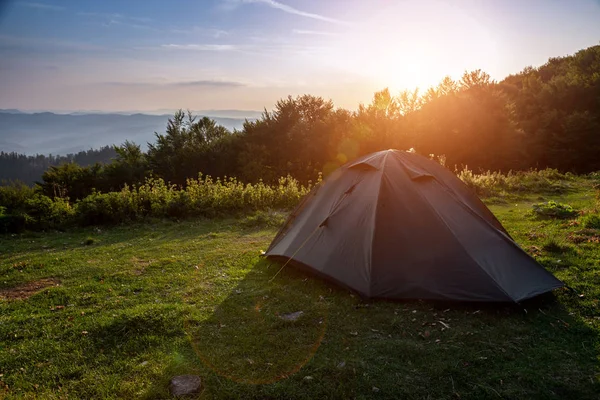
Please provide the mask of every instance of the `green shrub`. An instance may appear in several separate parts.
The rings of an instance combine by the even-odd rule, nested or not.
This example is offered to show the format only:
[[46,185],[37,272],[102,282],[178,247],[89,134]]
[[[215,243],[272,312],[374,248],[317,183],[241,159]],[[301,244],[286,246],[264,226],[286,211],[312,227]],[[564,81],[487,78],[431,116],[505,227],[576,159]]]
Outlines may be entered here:
[[76,217],[79,224],[83,226],[109,224],[114,224],[135,220],[138,214],[138,210],[134,201],[133,194],[127,187],[119,192],[101,193],[93,193],[82,200],[77,202],[75,207],[76,211]]
[[569,182],[573,180],[574,176],[568,173],[564,174],[555,169],[534,170],[503,173],[489,171],[477,174],[465,167],[463,170],[455,171],[458,177],[468,186],[475,190],[477,194],[483,197],[488,197],[505,195],[509,193],[523,194],[524,193],[546,193],[550,194],[561,193],[565,191],[569,188]]
[[52,199],[44,195],[37,194],[26,200],[24,217],[25,217],[27,228],[34,229],[54,229],[67,226],[73,222],[74,211],[67,199],[59,198]]
[[24,216],[20,215],[13,215],[7,214],[7,208],[3,206],[0,206],[0,234],[7,233],[18,233],[22,232],[25,228],[25,220]]
[[188,193],[184,191],[178,191],[171,197],[169,202],[167,203],[165,211],[167,216],[171,218],[184,218],[195,214],[189,197]]
[[556,218],[570,218],[574,217],[578,215],[578,211],[571,206],[567,204],[559,203],[555,201],[551,200],[546,203],[539,203],[532,205],[533,213],[539,216],[545,217]]
[[18,211],[22,211],[26,201],[35,195],[34,189],[21,183],[15,183],[5,186],[0,186],[0,206],[5,207],[5,215],[13,214]]
[[589,229],[600,229],[600,215],[598,214],[588,214],[583,217],[581,221],[583,227]]
[[24,215],[0,215],[0,234],[13,233],[19,233],[23,232],[26,228],[26,219]]
[[262,182],[255,184],[244,184],[233,178],[215,179],[200,175],[198,179],[189,179],[185,188],[169,185],[159,178],[149,178],[138,188],[125,186],[120,192],[100,193],[96,192],[77,202],[75,208],[75,214],[80,225],[91,225],[112,224],[149,217],[160,218],[184,218],[192,216],[213,216],[241,212],[248,212],[273,209],[286,209],[295,206],[305,194],[309,192],[311,186],[303,186],[296,180],[288,176],[279,180],[277,185],[267,185]]

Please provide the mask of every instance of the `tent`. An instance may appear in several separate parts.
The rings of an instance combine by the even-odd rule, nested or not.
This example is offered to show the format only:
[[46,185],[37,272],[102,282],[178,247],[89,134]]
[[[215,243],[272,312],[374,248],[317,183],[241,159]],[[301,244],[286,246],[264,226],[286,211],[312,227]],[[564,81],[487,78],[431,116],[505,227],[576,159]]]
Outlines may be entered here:
[[265,253],[268,258],[281,257],[356,291],[365,297],[498,302],[518,302],[563,286],[562,282],[548,272],[515,243],[493,214],[461,180],[440,164],[417,154],[395,150],[386,150],[364,156],[339,168],[309,193],[292,213]]

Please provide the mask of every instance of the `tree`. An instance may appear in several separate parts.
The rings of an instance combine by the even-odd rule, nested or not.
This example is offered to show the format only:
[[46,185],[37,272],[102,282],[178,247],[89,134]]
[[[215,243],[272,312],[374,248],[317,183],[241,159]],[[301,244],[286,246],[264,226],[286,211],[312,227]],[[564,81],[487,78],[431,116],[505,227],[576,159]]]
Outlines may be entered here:
[[40,191],[45,195],[51,198],[67,198],[71,201],[81,199],[87,196],[97,189],[101,190],[103,187],[103,167],[100,163],[87,167],[82,167],[72,162],[63,164],[59,166],[52,166],[42,174],[42,182],[37,183]]
[[116,154],[115,160],[105,168],[105,184],[108,190],[114,191],[119,190],[126,184],[131,185],[142,183],[148,175],[148,165],[146,156],[139,145],[129,141],[125,141],[122,145],[113,147]]
[[228,130],[207,117],[198,119],[189,112],[185,113],[180,109],[168,122],[165,134],[155,133],[157,141],[153,144],[149,143],[147,158],[150,169],[155,175],[159,176],[172,183],[179,184],[185,184],[187,178],[195,176],[206,168],[207,164],[203,157],[212,145],[231,134]]
[[243,143],[239,159],[239,167],[241,175],[245,180],[254,181],[261,179],[272,182],[282,175],[291,174],[301,180],[306,180],[315,178],[330,154],[329,149],[329,136],[334,128],[335,114],[333,103],[322,98],[308,95],[304,95],[294,98],[290,97],[278,101],[273,112],[265,111],[260,119],[253,121],[247,121],[244,125],[241,139]]

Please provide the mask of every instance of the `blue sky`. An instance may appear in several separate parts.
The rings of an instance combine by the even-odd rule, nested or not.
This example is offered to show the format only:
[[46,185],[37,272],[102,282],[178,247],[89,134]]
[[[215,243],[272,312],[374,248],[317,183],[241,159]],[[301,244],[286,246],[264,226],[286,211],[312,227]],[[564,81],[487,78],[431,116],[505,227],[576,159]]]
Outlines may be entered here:
[[351,108],[369,101],[374,91],[387,87],[395,91],[433,86],[447,74],[456,79],[465,71],[479,68],[500,79],[529,65],[542,65],[549,57],[566,55],[600,42],[600,2],[596,0],[500,0],[496,1],[462,0],[451,1],[417,0],[168,0],[72,0],[0,1],[0,108],[67,111],[75,110],[144,111],[181,108],[200,109],[269,109],[279,99],[288,95],[308,93],[333,99],[336,105]]

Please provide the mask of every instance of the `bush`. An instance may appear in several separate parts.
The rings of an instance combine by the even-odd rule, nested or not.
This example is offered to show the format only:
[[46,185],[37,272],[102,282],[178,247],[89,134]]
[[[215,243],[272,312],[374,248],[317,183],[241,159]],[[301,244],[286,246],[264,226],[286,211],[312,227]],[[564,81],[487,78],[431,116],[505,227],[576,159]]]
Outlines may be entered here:
[[13,233],[20,233],[24,231],[26,227],[26,221],[25,216],[21,215],[0,215],[0,234]]
[[139,213],[136,192],[131,191],[127,186],[119,192],[99,193],[93,193],[82,200],[77,202],[75,206],[75,210],[77,221],[81,226],[109,224],[116,224],[121,222],[125,222],[137,219]]
[[112,224],[149,217],[160,218],[183,218],[193,216],[213,216],[241,212],[248,212],[278,208],[290,208],[296,205],[303,196],[309,192],[310,186],[300,185],[298,181],[290,177],[281,178],[277,185],[266,185],[261,182],[254,184],[244,184],[233,178],[215,179],[200,175],[198,179],[188,179],[186,187],[182,188],[172,185],[167,185],[162,179],[150,178],[138,188],[125,186],[120,192],[94,193],[76,203],[75,212],[79,225],[89,225]]
[[16,212],[13,215],[22,215],[25,219],[27,228],[32,229],[54,229],[70,225],[73,221],[74,211],[67,199],[58,198],[52,199],[44,195],[36,194],[34,196],[26,200],[22,213]]
[[523,194],[524,193],[544,193],[553,194],[563,192],[569,188],[568,182],[573,180],[574,176],[568,173],[564,174],[555,169],[534,170],[503,173],[489,171],[477,174],[465,167],[463,170],[455,171],[458,177],[468,186],[475,190],[477,194],[484,197],[488,197],[502,195],[509,193]]
[[567,204],[559,203],[555,201],[549,201],[546,203],[537,203],[532,206],[533,211],[536,215],[544,217],[557,218],[563,219],[575,217],[579,212],[571,206]]
[[4,214],[6,215],[13,214],[18,211],[23,209],[23,207],[28,199],[32,198],[35,194],[34,189],[21,183],[13,183],[6,186],[0,186],[0,205],[5,208]]
[[588,214],[583,217],[581,221],[584,228],[591,229],[600,229],[600,215],[596,214]]

